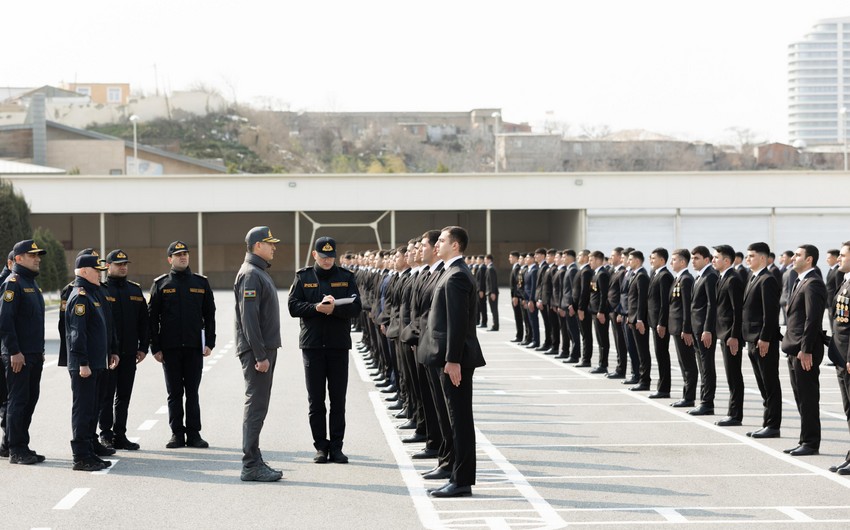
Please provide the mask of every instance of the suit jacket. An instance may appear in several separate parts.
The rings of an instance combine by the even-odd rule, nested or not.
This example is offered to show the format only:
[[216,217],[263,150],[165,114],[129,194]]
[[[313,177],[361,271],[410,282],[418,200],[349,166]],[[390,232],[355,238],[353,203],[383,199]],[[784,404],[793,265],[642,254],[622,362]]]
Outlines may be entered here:
[[741,280],[743,285],[746,285],[749,279],[751,272],[748,268],[742,264],[735,267],[735,270],[738,274]]
[[824,344],[822,324],[824,311],[826,306],[827,294],[825,283],[817,270],[812,270],[798,284],[790,295],[786,312],[787,323],[786,332],[781,344],[782,352],[793,356],[800,352],[812,354],[818,353],[822,356]]
[[649,326],[654,329],[658,326],[668,327],[669,315],[670,292],[673,282],[673,275],[667,267],[663,267],[654,274],[650,280],[648,291],[648,314]]
[[575,309],[574,290],[578,275],[578,269],[576,263],[572,263],[565,267],[565,274],[563,282],[563,291],[561,301],[561,308],[566,310],[572,305]]
[[844,273],[838,270],[838,264],[829,269],[825,284],[826,284],[828,305],[829,313],[831,318],[835,317],[834,305],[832,303],[838,290],[844,281]]
[[510,279],[510,297],[522,298],[522,295],[519,291],[518,285],[520,276],[521,265],[519,263],[515,263],[511,268]]
[[834,363],[840,366],[845,363],[850,361],[850,318],[848,318],[850,311],[850,283],[841,282],[838,287],[830,305],[833,321],[833,344],[844,361],[840,363]]
[[744,338],[747,342],[754,342],[761,340],[769,342],[780,339],[779,320],[779,286],[774,275],[764,268],[757,276],[753,276],[745,287],[742,309],[742,331]]
[[633,325],[640,321],[648,325],[648,300],[649,278],[647,272],[643,267],[639,267],[633,275],[629,283],[628,300],[628,323]]
[[486,291],[487,284],[486,281],[486,275],[487,273],[486,268],[483,264],[476,266],[474,277],[475,277],[478,292],[479,291]]
[[551,274],[554,268],[545,262],[540,265],[540,271],[538,275],[538,281],[535,301],[540,301],[545,305],[549,305],[551,297],[552,287],[552,281]]
[[448,362],[458,363],[467,368],[485,366],[485,361],[476,334],[477,307],[478,299],[474,278],[462,258],[458,259],[450,265],[438,279],[434,288],[427,324],[428,333],[421,335],[417,353],[427,365],[441,366]]
[[610,308],[608,304],[608,295],[610,279],[610,272],[604,267],[600,267],[598,271],[594,273],[594,275],[591,281],[590,291],[589,311],[594,314],[599,313],[610,314]]
[[576,284],[573,285],[573,297],[577,304],[576,309],[584,311],[588,311],[591,292],[591,282],[594,276],[594,272],[589,265],[584,265],[578,272],[576,278],[578,281],[578,294],[576,294]]
[[538,265],[535,263],[529,266],[523,280],[524,300],[529,301],[536,301],[535,295],[536,295],[537,282],[539,269]]
[[781,286],[782,284],[782,275],[785,270],[780,268],[774,264],[768,267],[768,271],[774,276],[777,281],[777,284]]
[[694,282],[693,278],[686,268],[673,282],[670,292],[670,297],[668,326],[670,335],[679,335],[682,333],[693,334],[691,318],[691,302],[693,295],[693,288]]
[[705,332],[709,332],[716,336],[716,320],[717,308],[716,303],[718,274],[715,269],[709,264],[702,272],[697,280],[695,281],[691,306],[691,316],[694,333],[699,335]]
[[622,285],[623,278],[625,278],[626,268],[621,265],[612,272],[609,282],[609,287],[607,296],[608,300],[608,305],[611,312],[621,313],[620,309],[620,305]]
[[495,294],[499,294],[498,282],[498,278],[496,269],[494,265],[490,265],[486,267],[486,287],[485,291],[486,295]]
[[728,270],[719,281],[717,287],[717,337],[723,343],[732,336],[740,341],[743,341],[742,330],[742,309],[744,285],[738,273],[733,270]]
[[798,276],[795,270],[790,267],[786,267],[786,268],[782,275],[780,299],[780,304],[783,306],[787,305],[794,284]]
[[554,308],[558,308],[562,307],[563,287],[563,281],[566,275],[566,270],[564,266],[559,266],[552,272],[552,296],[550,302],[550,306]]

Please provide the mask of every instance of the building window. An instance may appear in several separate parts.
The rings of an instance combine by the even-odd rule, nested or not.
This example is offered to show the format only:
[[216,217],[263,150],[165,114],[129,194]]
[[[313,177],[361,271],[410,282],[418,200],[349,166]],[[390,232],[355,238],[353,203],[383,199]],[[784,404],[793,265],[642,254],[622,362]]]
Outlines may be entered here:
[[81,95],[86,96],[91,96],[91,88],[89,87],[76,87],[76,92]]
[[582,145],[579,143],[577,143],[573,145],[573,150],[575,154],[581,155],[582,153]]
[[123,170],[119,169],[110,169],[109,172],[110,175],[121,175],[123,174]]
[[109,87],[107,90],[107,101],[110,103],[122,103],[122,92],[121,88],[117,87]]

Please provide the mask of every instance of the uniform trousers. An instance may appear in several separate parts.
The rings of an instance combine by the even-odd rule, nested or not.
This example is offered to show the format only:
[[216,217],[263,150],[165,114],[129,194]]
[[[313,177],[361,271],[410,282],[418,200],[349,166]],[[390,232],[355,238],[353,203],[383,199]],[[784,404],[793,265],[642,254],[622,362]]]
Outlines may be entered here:
[[729,348],[724,341],[720,341],[720,346],[723,359],[726,377],[729,387],[730,395],[727,413],[728,417],[739,420],[743,420],[744,387],[743,374],[742,376],[743,341],[739,341],[738,351],[736,355],[732,355]]
[[694,342],[696,353],[696,359],[700,377],[700,404],[710,408],[714,408],[714,400],[716,392],[716,370],[715,366],[716,338],[713,334],[711,346],[706,347],[700,338],[701,334],[694,333]]
[[616,320],[618,315],[615,311],[609,314],[612,323],[615,349],[617,357],[617,362],[615,371],[620,374],[625,374],[626,372],[628,359],[628,352],[626,340],[626,332],[623,324],[618,324]]
[[40,384],[43,368],[43,353],[24,354],[25,364],[19,373],[13,373],[9,355],[2,355],[5,371],[7,388],[6,419],[6,434],[9,449],[11,454],[21,454],[29,448],[29,429],[34,411],[38,401],[40,392]]
[[133,389],[136,372],[136,362],[135,355],[124,354],[120,356],[119,364],[115,369],[106,371],[102,378],[102,385],[104,389],[100,405],[99,424],[102,438],[112,439],[116,436],[120,439],[126,438],[126,429],[129,405]]
[[498,330],[500,326],[498,308],[498,294],[494,293],[496,297],[496,300],[492,300],[491,297],[493,295],[487,295],[487,298],[491,314],[492,314],[492,329]]
[[512,307],[515,321],[516,331],[516,339],[521,341],[524,336],[524,322],[523,313],[521,305],[521,300],[518,300],[516,305],[513,305],[513,299],[512,302]]
[[812,352],[812,368],[808,371],[803,370],[800,360],[794,355],[787,356],[791,385],[801,420],[801,426],[799,444],[818,450],[821,440],[821,424],[819,414],[819,366],[823,359],[823,346],[821,345],[818,351]]
[[[345,411],[348,380],[348,369],[349,357],[347,349],[303,349],[302,354],[308,398],[309,412],[308,416],[315,447],[319,452],[342,448],[346,425],[345,418]],[[330,404],[330,411],[328,415],[325,402],[327,394]]]
[[103,369],[93,369],[88,377],[81,377],[78,369],[69,371],[71,382],[72,398],[71,417],[72,433],[71,448],[75,462],[95,457],[93,444],[97,438],[98,402],[98,388],[99,380],[104,376]]
[[605,319],[605,323],[600,323],[596,313],[586,313],[585,318],[592,318],[597,343],[599,347],[599,359],[598,366],[602,367],[607,369],[610,346],[609,330],[610,322],[606,314]]
[[256,359],[252,351],[247,351],[239,354],[245,386],[245,400],[243,412],[243,455],[242,459],[243,467],[254,467],[263,463],[263,458],[259,446],[259,439],[268,410],[277,355],[277,350],[266,351],[266,357],[269,362],[268,372],[258,372],[255,367]]
[[[178,348],[163,350],[163,366],[168,397],[169,424],[173,434],[195,436],[201,432],[201,420],[199,400],[199,388],[201,380],[203,367],[203,355],[201,349],[197,348]],[[185,427],[184,424],[184,412],[183,397],[185,393]]]
[[837,378],[842,399],[843,408],[847,422],[848,427],[848,431],[850,431],[850,374],[847,373],[846,366],[840,366],[836,365],[836,370]]
[[441,379],[443,375],[443,366],[436,366],[426,365],[425,368],[428,380],[429,387],[433,400],[437,422],[441,437],[438,452],[438,457],[437,466],[445,470],[454,470],[455,464],[455,459],[452,426],[449,409],[446,400],[446,396],[444,392]]
[[8,439],[6,429],[6,407],[7,403],[8,389],[6,384],[5,367],[2,360],[0,360],[0,432],[0,447],[4,448],[8,448]]
[[476,484],[476,460],[475,431],[473,415],[473,381],[474,367],[468,368],[461,366],[461,384],[456,387],[451,381],[448,375],[440,371],[440,380],[446,403],[450,422],[454,461],[450,482],[460,486],[470,486]]
[[649,334],[652,332],[647,328],[642,335],[633,325],[629,325],[631,333],[639,359],[639,363],[638,374],[639,380],[638,384],[642,386],[649,386],[651,382],[651,357],[649,349]]
[[694,345],[686,345],[680,334],[676,334],[673,338],[677,353],[679,364],[683,379],[683,400],[688,401],[695,401],[697,379],[698,377],[698,370],[695,355],[695,350]]
[[671,363],[669,350],[670,334],[666,332],[663,338],[660,337],[655,326],[652,331],[655,352],[655,356],[658,367],[659,377],[656,389],[658,393],[670,393],[671,387]]
[[589,364],[591,362],[593,343],[593,326],[592,321],[593,317],[589,311],[584,311],[584,320],[578,320],[578,324],[581,337],[581,363],[585,363]]
[[779,378],[779,341],[771,341],[765,358],[759,355],[757,343],[749,343],[749,357],[753,368],[756,381],[764,403],[763,426],[780,430],[782,415],[782,405],[781,386]]

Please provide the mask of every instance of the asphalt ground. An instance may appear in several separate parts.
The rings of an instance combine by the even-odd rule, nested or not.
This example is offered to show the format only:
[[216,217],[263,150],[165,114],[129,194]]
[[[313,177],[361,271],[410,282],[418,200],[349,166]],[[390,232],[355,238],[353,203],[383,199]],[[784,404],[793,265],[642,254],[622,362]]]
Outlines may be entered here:
[[[744,363],[746,394],[744,426],[721,429],[712,423],[724,415],[728,394],[719,355],[717,360],[718,388],[715,417],[692,417],[668,404],[681,397],[682,380],[674,359],[672,399],[652,400],[613,381],[511,343],[514,327],[507,297],[501,299],[501,331],[478,334],[488,365],[476,372],[475,409],[478,438],[478,483],[471,498],[433,499],[425,493],[430,484],[419,476],[434,463],[408,457],[422,446],[400,442],[410,431],[401,432],[355,350],[351,355],[345,451],[351,463],[314,465],[296,320],[283,316],[284,347],[279,355],[272,401],[261,442],[266,461],[284,472],[284,480],[273,484],[240,482],[243,388],[241,368],[233,350],[233,304],[230,292],[218,291],[218,345],[206,362],[201,388],[202,434],[210,443],[210,449],[165,449],[169,432],[162,367],[150,356],[139,365],[128,425],[128,436],[142,444],[140,452],[118,451],[109,470],[88,474],[71,470],[70,435],[70,384],[66,369],[56,367],[58,340],[56,309],[47,313],[47,361],[31,430],[31,447],[47,457],[47,462],[27,467],[0,462],[0,527],[5,528],[497,528],[558,528],[568,526],[654,528],[660,525],[763,527],[769,525],[847,528],[850,523],[849,480],[826,469],[842,461],[850,443],[833,368],[821,366],[821,413],[823,440],[818,456],[794,458],[781,451],[796,445],[800,425],[784,361],[780,370],[785,403],[781,439],[753,440],[744,434],[761,426],[762,407],[749,362]],[[281,307],[285,308],[286,291],[281,291]]]

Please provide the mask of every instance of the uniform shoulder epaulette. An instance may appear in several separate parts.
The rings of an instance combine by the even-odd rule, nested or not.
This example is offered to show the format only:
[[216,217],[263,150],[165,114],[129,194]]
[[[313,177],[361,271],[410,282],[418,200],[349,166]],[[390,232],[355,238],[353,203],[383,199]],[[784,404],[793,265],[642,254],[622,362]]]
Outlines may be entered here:
[[157,282],[169,276],[167,272],[166,274],[164,274],[155,278],[155,279],[152,281]]
[[206,278],[208,277],[201,274],[197,273],[193,273],[193,275],[204,279],[208,279]]
[[141,285],[138,283],[133,281],[129,281],[128,279],[128,283],[129,283],[136,286],[141,288]]
[[13,273],[13,274],[8,277],[7,281],[10,282],[17,282],[17,275]]
[[301,273],[306,271],[312,268],[313,267],[305,267],[296,271],[296,274],[301,274]]
[[79,296],[86,296],[87,294],[84,288],[83,287],[79,287],[78,291],[77,291]]

